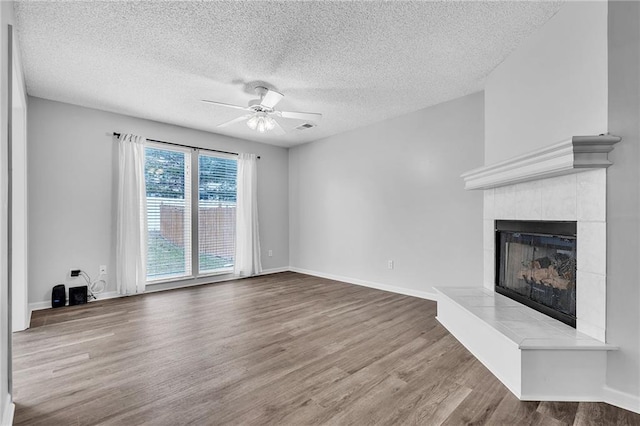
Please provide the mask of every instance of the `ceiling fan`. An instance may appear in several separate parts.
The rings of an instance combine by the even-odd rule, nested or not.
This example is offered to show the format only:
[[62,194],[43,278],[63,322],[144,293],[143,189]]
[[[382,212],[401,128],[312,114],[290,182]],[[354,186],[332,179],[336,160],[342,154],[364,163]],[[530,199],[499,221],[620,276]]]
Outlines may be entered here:
[[217,102],[209,100],[201,100],[203,102],[215,105],[247,111],[249,113],[218,125],[217,127],[227,127],[231,125],[245,121],[247,126],[251,129],[263,133],[267,131],[273,131],[277,134],[284,134],[285,132],[281,125],[276,120],[278,117],[303,121],[314,124],[322,118],[322,114],[318,113],[295,112],[275,110],[274,108],[282,99],[284,95],[280,93],[262,86],[258,86],[254,89],[260,97],[259,99],[251,100],[247,107]]

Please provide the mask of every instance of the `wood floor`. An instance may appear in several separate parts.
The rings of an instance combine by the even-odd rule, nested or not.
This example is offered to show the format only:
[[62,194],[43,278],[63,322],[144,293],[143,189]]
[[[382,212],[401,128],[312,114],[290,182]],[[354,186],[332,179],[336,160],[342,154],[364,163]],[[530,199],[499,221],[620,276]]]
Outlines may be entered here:
[[14,395],[17,425],[178,425],[255,424],[302,425],[306,424],[527,425],[640,425],[640,416],[606,404],[576,403],[520,402],[435,320],[436,303],[429,301],[293,273],[282,273],[262,277],[103,301],[81,306],[34,312],[31,329],[14,335]]

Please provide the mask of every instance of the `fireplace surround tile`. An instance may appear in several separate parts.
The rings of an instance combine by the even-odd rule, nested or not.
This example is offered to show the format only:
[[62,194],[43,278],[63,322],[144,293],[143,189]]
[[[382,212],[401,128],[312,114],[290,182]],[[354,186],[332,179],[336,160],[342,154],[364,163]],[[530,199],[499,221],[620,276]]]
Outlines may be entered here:
[[516,214],[516,185],[511,185],[509,186],[495,188],[494,199],[494,215],[498,217],[502,217],[515,218]]
[[493,250],[494,246],[495,230],[494,220],[488,219],[483,221],[484,228],[483,229],[483,244],[484,250]]
[[[493,291],[495,272],[495,251],[493,226],[494,220],[525,220],[524,216],[540,210],[541,216],[533,220],[556,220],[577,221],[577,264],[578,276],[584,273],[594,274],[600,278],[590,277],[583,284],[578,277],[577,305],[579,311],[576,329],[604,343],[606,326],[606,262],[606,222],[602,220],[606,206],[606,170],[582,171],[573,175],[558,176],[535,181],[520,183],[486,190],[485,200],[490,200],[493,206],[485,209],[484,224],[484,265],[483,284],[485,289]],[[531,211],[527,214],[521,205],[523,200],[536,200],[536,186],[540,191],[541,196],[537,205],[532,201],[525,207]],[[587,307],[580,308],[582,297],[590,297]],[[551,198],[557,198],[565,200],[559,204],[552,205]],[[493,228],[489,232],[489,222]],[[488,214],[493,210],[493,215]]]
[[606,341],[606,331],[604,328],[592,324],[583,319],[577,322],[578,331],[599,340],[599,341],[604,342]]
[[577,180],[577,217],[578,221],[600,221],[604,222],[606,219],[606,204],[601,201],[606,199],[606,168],[592,171],[580,173],[576,174]]
[[567,218],[576,218],[577,204],[577,200],[576,193],[577,189],[576,180],[576,174],[571,175],[567,175],[554,178],[546,179],[540,181],[542,195],[541,198],[542,220],[567,220]]
[[483,205],[483,218],[490,219],[494,217],[494,189],[490,189],[483,191],[483,198],[484,196]]
[[[440,319],[441,302],[453,301],[457,307],[461,308],[467,313],[472,315],[498,332],[504,335],[523,349],[545,348],[550,350],[565,348],[582,348],[589,347],[609,350],[614,348],[574,328],[545,316],[534,310],[502,295],[478,287],[443,288],[437,287],[436,291],[443,297],[439,298],[438,309],[438,318]],[[477,322],[468,324],[469,327],[477,325]],[[456,314],[456,321],[460,319]]]
[[532,181],[521,183],[516,185],[516,219],[521,220],[541,220],[542,216],[541,205],[542,207],[542,193],[540,181]]
[[495,264],[495,252],[494,248],[483,251],[484,257],[483,282],[484,287],[492,291],[494,290]]
[[595,327],[602,328],[606,321],[606,305],[600,302],[606,298],[606,276],[578,270],[577,274],[577,278],[580,285],[577,292],[577,311],[578,325],[579,329],[583,326],[585,322],[590,324]]
[[577,254],[577,267],[578,271],[590,272],[601,275],[606,275],[606,223],[602,222],[583,222],[579,221],[577,225],[577,235],[578,241]]

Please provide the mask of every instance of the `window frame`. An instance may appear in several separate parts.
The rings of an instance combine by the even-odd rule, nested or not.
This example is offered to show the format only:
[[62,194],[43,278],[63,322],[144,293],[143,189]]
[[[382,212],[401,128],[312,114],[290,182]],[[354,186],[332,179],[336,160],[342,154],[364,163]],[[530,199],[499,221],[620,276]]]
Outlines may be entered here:
[[[202,151],[211,153],[206,155],[236,161],[236,171],[238,156],[232,154],[222,153],[210,150],[196,148],[195,150],[197,155],[192,156],[192,170],[196,171],[194,175],[195,183],[192,181],[192,188],[193,192],[192,196],[195,201],[192,205],[192,221],[195,220],[195,227],[192,222],[192,228],[193,232],[192,239],[193,246],[192,253],[195,248],[197,255],[195,261],[192,265],[192,273],[197,277],[208,277],[220,275],[232,274],[235,266],[235,255],[234,258],[234,266],[227,268],[223,268],[213,271],[201,273],[199,262],[200,258],[199,247],[199,193],[200,181],[199,158]],[[237,207],[237,186],[236,188],[236,209]],[[196,210],[194,219],[193,210]],[[235,236],[234,238],[234,246],[235,244]]]
[[199,268],[200,259],[199,246],[199,186],[200,180],[199,159],[200,155],[204,155],[233,160],[237,162],[238,158],[237,155],[224,153],[204,148],[193,148],[167,144],[157,142],[147,141],[144,146],[161,150],[182,152],[188,155],[189,161],[185,161],[185,168],[188,168],[188,174],[190,181],[190,211],[191,231],[190,235],[191,245],[191,273],[179,276],[150,279],[147,275],[146,282],[147,285],[153,285],[167,283],[171,283],[215,276],[226,275],[232,274],[234,267],[222,268],[217,270],[200,273]]
[[[146,164],[146,148],[151,148],[160,150],[180,152],[185,154],[185,184],[189,177],[190,192],[189,196],[191,197],[189,201],[191,210],[193,206],[193,156],[194,150],[189,148],[164,144],[156,142],[145,141],[145,166]],[[150,285],[168,282],[187,280],[195,278],[193,266],[193,211],[191,211],[190,220],[191,220],[191,232],[189,233],[191,246],[190,249],[191,263],[190,261],[191,270],[189,274],[174,276],[162,276],[158,278],[149,278],[147,270],[146,284]],[[145,204],[147,202],[146,189],[145,191]],[[187,195],[185,190],[185,206]],[[148,258],[147,261],[147,267],[148,265]]]

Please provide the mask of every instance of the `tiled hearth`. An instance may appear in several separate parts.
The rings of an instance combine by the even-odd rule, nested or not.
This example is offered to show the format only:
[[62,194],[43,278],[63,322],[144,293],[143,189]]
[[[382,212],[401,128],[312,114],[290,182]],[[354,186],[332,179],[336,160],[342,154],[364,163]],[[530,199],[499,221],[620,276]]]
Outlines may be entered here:
[[478,287],[473,289],[465,288],[442,288],[439,293],[456,300],[458,304],[479,319],[500,331],[505,337],[518,344],[521,349],[562,348],[569,349],[578,347],[585,348],[593,347],[598,348],[603,347],[599,341],[579,332],[574,328],[502,295],[490,290]]
[[[463,174],[466,189],[484,189],[484,274],[481,288],[438,288],[438,319],[520,399],[601,401],[606,369],[606,351],[617,349],[606,343],[606,169],[610,164],[606,155],[621,138],[608,135],[579,137],[497,164],[483,167]],[[495,220],[577,221],[577,330],[494,292],[495,258]]]
[[606,352],[615,348],[590,337],[565,324],[551,318],[502,295],[482,287],[438,288],[438,319],[446,328],[520,399],[542,401],[601,401],[606,369]]

